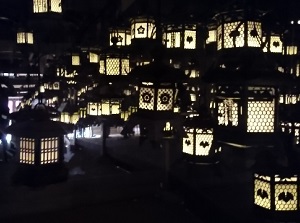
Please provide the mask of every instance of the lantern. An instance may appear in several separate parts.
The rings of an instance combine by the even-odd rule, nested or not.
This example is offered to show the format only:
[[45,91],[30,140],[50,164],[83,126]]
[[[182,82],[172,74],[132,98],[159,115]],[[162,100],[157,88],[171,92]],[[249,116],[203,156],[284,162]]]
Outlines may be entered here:
[[33,0],[33,12],[36,13],[44,13],[51,12],[58,13],[62,13],[62,5],[61,0]]
[[17,32],[17,44],[30,44],[30,45],[34,43],[33,32],[30,32],[21,31]]
[[182,141],[182,151],[187,161],[191,163],[198,164],[206,164],[210,163],[212,164],[218,162],[218,155],[222,148],[216,148],[216,144],[214,141],[214,125],[212,120],[206,117],[202,117],[196,114],[191,116],[187,117],[184,123],[185,136]]
[[121,27],[116,27],[118,28],[112,28],[109,30],[110,40],[110,46],[116,45],[117,46],[129,46],[131,43],[131,34],[130,29],[125,28]]
[[45,107],[41,108],[41,104],[38,104],[35,109],[25,113],[29,115],[26,120],[18,121],[6,128],[6,132],[19,139],[19,161],[20,167],[15,175],[20,180],[27,184],[38,183],[43,183],[54,182],[59,180],[66,179],[67,176],[64,170],[63,162],[64,158],[63,154],[64,148],[64,135],[73,132],[73,125],[68,125],[64,123],[50,120],[48,112],[46,112]]
[[132,40],[141,39],[156,39],[156,30],[155,21],[153,18],[145,16],[141,16],[133,18],[130,19],[131,27],[131,38]]
[[261,46],[262,30],[262,26],[260,21],[256,19],[260,16],[255,14],[246,16],[244,10],[234,11],[222,13],[219,13],[216,18],[218,19],[219,23],[217,27],[217,50],[226,49],[247,47],[253,47],[258,48]]
[[270,218],[280,220],[288,221],[298,219],[299,213],[299,178],[297,174],[290,173],[286,172],[277,172],[272,174],[268,173],[254,173],[254,203],[256,212],[266,218]]
[[130,71],[129,60],[129,56],[119,51],[113,51],[115,50],[110,51],[108,50],[103,52],[102,52],[100,56],[99,67],[99,72],[100,74],[109,75],[127,75]]
[[196,36],[197,28],[196,24],[183,24],[179,25],[171,24],[172,25],[167,25],[163,33],[163,41],[167,48],[173,48],[192,49],[196,49]]
[[121,99],[119,98],[102,98],[104,99],[99,99],[95,101],[88,101],[87,104],[87,115],[94,116],[98,116],[102,115],[106,116],[107,115],[116,115],[120,113]]

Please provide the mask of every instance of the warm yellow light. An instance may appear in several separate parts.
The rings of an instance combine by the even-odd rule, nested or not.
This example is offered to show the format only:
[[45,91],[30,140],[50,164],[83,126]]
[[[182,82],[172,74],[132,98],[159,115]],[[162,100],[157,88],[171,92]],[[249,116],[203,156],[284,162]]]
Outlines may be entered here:
[[[279,35],[271,35],[270,40],[270,42],[263,48],[263,52],[280,53],[282,53],[283,49],[283,45],[281,39]],[[266,40],[266,37],[263,37],[263,42],[267,41]]]
[[89,52],[89,59],[90,63],[98,63],[99,61],[99,55],[91,52]]
[[248,101],[248,109],[247,128],[247,132],[274,132],[275,114],[275,102],[274,100],[272,101]]
[[208,38],[206,40],[206,44],[210,44],[211,43],[216,42],[217,39],[216,30],[209,30],[208,34]]
[[27,138],[21,137],[20,140],[20,163],[29,164],[35,164],[35,140],[31,138]]
[[57,163],[58,161],[58,137],[54,137],[50,138],[42,138],[40,144],[41,142],[41,164]]
[[76,66],[80,65],[80,56],[78,55],[72,55],[72,65]]
[[33,44],[33,33],[29,32],[18,32],[17,35],[17,43],[22,44]]
[[130,30],[124,29],[111,29],[110,34],[110,46],[112,46],[114,41],[113,39],[117,40],[115,44],[118,46],[127,46],[131,44],[131,35]]
[[211,129],[205,129],[197,128],[195,133],[196,141],[196,145],[195,152],[197,156],[208,156],[212,145],[213,139],[213,130]]
[[62,11],[62,9],[61,0],[33,0],[33,12],[36,13],[41,13],[52,12],[61,13]]
[[133,39],[137,38],[136,39],[146,38],[155,39],[156,37],[156,29],[155,22],[153,19],[143,18],[136,18],[131,20],[131,26],[132,34],[131,38]]
[[218,117],[218,124],[220,125],[229,126],[227,125],[234,126],[238,126],[238,103],[231,99],[226,99],[221,102],[218,103],[218,113],[220,114]]
[[154,110],[154,94],[155,90],[154,88],[146,87],[142,87],[140,88],[139,99],[139,108],[147,110]]

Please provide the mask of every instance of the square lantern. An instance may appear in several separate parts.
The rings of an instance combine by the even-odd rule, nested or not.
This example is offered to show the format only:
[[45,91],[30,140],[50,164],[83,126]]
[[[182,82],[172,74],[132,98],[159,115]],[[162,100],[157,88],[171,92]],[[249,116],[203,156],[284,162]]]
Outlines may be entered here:
[[254,47],[258,48],[261,47],[262,31],[262,26],[261,22],[256,19],[245,18],[244,11],[239,11],[241,12],[236,11],[231,14],[227,13],[219,14],[219,24],[217,27],[217,50],[226,49],[246,47]]
[[163,37],[163,41],[167,48],[173,48],[192,49],[196,49],[196,45],[197,27],[195,24],[183,24],[181,25],[167,25],[166,29],[164,30]]
[[298,219],[299,217],[299,210],[300,206],[299,199],[299,179],[297,174],[264,174],[254,173],[254,203],[256,210],[259,213],[263,214],[264,217],[269,217],[273,219],[288,221]]
[[182,151],[187,161],[192,163],[199,164],[215,163],[218,162],[217,157],[218,154],[221,150],[221,148],[215,148],[214,139],[213,125],[212,121],[205,118],[198,116],[200,115],[194,115],[196,116],[188,117],[185,122],[183,126],[185,131],[185,136],[182,141]]
[[[215,96],[215,113],[217,116],[217,128],[218,136],[221,141],[226,140],[237,143],[238,142],[248,143],[261,142],[271,142],[272,138],[277,131],[277,126],[278,114],[277,110],[278,102],[276,99],[277,92],[274,87],[260,86],[222,85],[224,86],[218,86]],[[237,133],[241,137],[235,137]]]
[[87,115],[93,116],[108,115],[113,115],[120,114],[121,100],[122,99],[116,98],[117,99],[112,98],[110,98],[105,99],[101,99],[98,101],[97,102],[93,101],[87,102]]
[[62,4],[61,0],[33,0],[33,12],[36,13],[44,13],[51,12],[58,13],[62,13]]
[[34,43],[33,32],[30,32],[21,31],[17,32],[17,44],[30,44],[30,45]]
[[111,75],[126,75],[130,72],[131,68],[130,67],[129,56],[125,54],[117,53],[113,53],[105,52],[100,55],[99,68],[99,72],[100,74]]
[[146,39],[144,38],[151,39],[156,39],[156,28],[155,21],[153,18],[145,16],[141,16],[139,17],[132,18],[130,19],[131,27],[131,39]]
[[116,45],[117,46],[129,46],[131,43],[131,34],[130,29],[118,27],[119,28],[112,28],[109,30],[110,42],[110,46]]
[[173,111],[175,102],[176,89],[173,84],[167,83],[158,83],[146,82],[142,82],[140,87],[139,90],[139,109],[151,111]]

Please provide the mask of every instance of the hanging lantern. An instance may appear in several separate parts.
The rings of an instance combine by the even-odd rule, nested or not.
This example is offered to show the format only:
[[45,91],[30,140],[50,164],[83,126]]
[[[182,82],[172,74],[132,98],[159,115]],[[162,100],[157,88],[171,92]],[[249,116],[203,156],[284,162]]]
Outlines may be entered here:
[[151,39],[155,39],[156,37],[156,31],[155,20],[149,17],[145,16],[141,16],[133,18],[130,19],[131,27],[131,38],[132,40],[137,39],[144,39],[146,38]]
[[44,13],[51,12],[58,13],[62,13],[62,5],[61,0],[33,0],[33,13]]
[[130,71],[129,56],[126,54],[122,53],[118,51],[113,51],[109,52],[109,50],[101,53],[100,57],[99,68],[99,72],[100,74],[111,75],[127,75]]
[[112,28],[109,30],[110,42],[110,46],[116,45],[117,46],[129,46],[131,43],[131,34],[130,29],[118,27],[116,28]]
[[255,18],[259,18],[259,15],[253,15],[246,17],[245,13],[242,9],[241,11],[233,11],[224,13],[220,13],[216,16],[219,23],[217,27],[217,50],[225,49],[247,47],[254,47],[258,48],[261,47],[262,27],[261,22]]
[[17,32],[17,44],[30,44],[30,45],[34,43],[33,32],[30,32],[21,31]]
[[173,48],[192,49],[196,49],[196,40],[197,26],[194,24],[187,24],[177,25],[171,24],[173,25],[167,25],[163,33],[163,41],[167,48]]
[[100,99],[96,101],[88,101],[87,104],[87,115],[95,116],[106,115],[115,115],[120,113],[120,110],[121,102],[120,98],[106,98],[104,99]]
[[219,161],[217,156],[221,150],[221,148],[216,148],[216,144],[214,141],[213,123],[212,120],[204,117],[199,117],[201,116],[196,114],[189,117],[187,117],[184,123],[184,128],[186,136],[183,138],[182,145],[182,151],[187,161],[196,164],[205,164],[212,163],[210,164],[216,163]]

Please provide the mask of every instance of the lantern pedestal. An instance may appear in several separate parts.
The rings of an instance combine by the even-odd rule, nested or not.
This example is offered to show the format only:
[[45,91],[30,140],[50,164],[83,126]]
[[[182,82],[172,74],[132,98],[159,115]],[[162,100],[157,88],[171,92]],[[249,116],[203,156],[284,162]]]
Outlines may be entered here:
[[44,166],[38,166],[20,165],[12,177],[12,180],[13,184],[18,185],[36,186],[40,186],[57,183],[62,182],[67,180],[68,176],[68,168],[62,163],[60,164],[56,164]]

